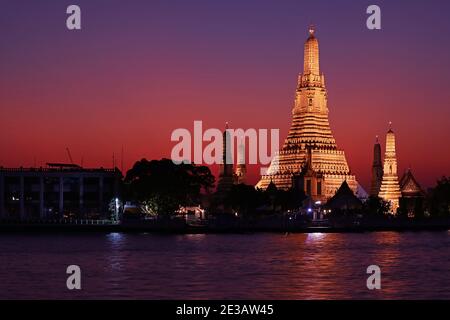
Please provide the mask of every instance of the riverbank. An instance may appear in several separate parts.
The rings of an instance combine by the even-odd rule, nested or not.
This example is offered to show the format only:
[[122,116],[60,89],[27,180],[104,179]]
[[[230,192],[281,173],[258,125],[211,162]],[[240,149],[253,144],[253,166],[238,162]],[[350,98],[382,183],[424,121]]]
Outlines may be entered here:
[[27,233],[42,232],[106,232],[145,233],[190,234],[210,234],[257,233],[261,232],[270,233],[312,233],[316,232],[325,233],[356,233],[369,232],[392,231],[404,232],[405,231],[443,231],[450,230],[450,221],[446,220],[408,221],[384,221],[375,223],[314,225],[313,223],[297,225],[288,223],[275,225],[248,223],[197,225],[190,225],[183,223],[170,221],[151,223],[139,222],[116,224],[82,224],[60,223],[4,223],[0,224],[0,232],[23,232]]

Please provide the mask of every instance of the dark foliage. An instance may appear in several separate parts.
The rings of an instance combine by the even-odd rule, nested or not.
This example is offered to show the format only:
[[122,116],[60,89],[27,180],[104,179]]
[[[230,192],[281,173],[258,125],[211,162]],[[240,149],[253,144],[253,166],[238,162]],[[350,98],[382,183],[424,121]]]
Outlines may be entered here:
[[255,212],[257,208],[265,204],[266,202],[266,198],[263,191],[255,189],[253,186],[244,184],[239,184],[237,185],[233,185],[230,190],[224,201],[226,205],[231,207],[235,211],[239,212],[239,214],[246,215]]
[[368,200],[364,203],[363,207],[362,212],[365,216],[372,217],[382,217],[387,215],[389,211],[390,207],[390,203],[378,197],[374,197],[372,196],[368,198]]
[[306,197],[303,192],[299,192],[295,189],[285,190],[279,190],[273,185],[266,190],[256,189],[250,185],[241,184],[237,185],[233,185],[225,201],[227,205],[230,205],[232,209],[243,214],[255,213],[258,208],[266,212],[285,212],[288,210],[293,210],[301,207],[303,201]]
[[434,217],[450,217],[450,178],[445,176],[438,180],[435,188],[433,188],[429,194],[428,200],[428,204],[430,215]]
[[149,210],[155,214],[162,214],[167,215],[172,214],[177,210],[179,206],[187,206],[197,204],[200,199],[201,192],[205,191],[209,192],[214,183],[214,177],[206,166],[196,166],[192,164],[174,164],[170,159],[154,160],[149,161],[144,158],[134,164],[134,166],[127,173],[125,179],[125,184],[127,191],[127,197],[132,200],[145,203]]

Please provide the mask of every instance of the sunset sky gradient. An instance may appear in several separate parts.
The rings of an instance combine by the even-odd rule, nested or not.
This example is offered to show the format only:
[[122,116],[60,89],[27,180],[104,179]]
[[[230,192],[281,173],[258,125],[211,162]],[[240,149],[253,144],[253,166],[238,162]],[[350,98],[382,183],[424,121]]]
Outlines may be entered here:
[[[383,151],[385,134],[390,120],[397,137],[399,172],[410,166],[423,187],[432,186],[441,175],[450,175],[450,1],[362,1],[196,0],[102,1],[98,0],[44,1],[2,0],[0,16],[0,167],[43,166],[47,162],[67,162],[66,147],[70,148],[74,161],[88,167],[100,166],[111,167],[114,152],[119,166],[122,144],[125,152],[125,168],[129,168],[137,159],[169,157],[174,143],[170,141],[171,132],[177,128],[193,129],[193,120],[202,120],[205,128],[222,128],[227,120],[232,128],[279,128],[282,142],[289,128],[297,78],[303,63],[303,46],[309,24],[314,23],[320,46],[321,70],[324,74],[328,91],[331,126],[339,148],[344,150],[352,171],[367,190],[370,180],[374,135],[380,135]],[[65,25],[66,7],[77,3],[82,9],[82,31],[68,31]],[[382,9],[382,30],[372,32],[366,28],[366,7],[377,3]],[[251,167],[251,183],[257,183],[257,167]]]

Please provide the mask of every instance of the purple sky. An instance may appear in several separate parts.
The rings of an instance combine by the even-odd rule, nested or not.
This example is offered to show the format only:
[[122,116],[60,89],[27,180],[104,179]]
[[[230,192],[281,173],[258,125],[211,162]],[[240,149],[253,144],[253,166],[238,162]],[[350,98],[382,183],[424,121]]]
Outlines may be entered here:
[[[321,52],[321,70],[325,75],[329,98],[330,122],[339,147],[345,150],[349,166],[366,189],[369,185],[374,137],[379,134],[384,145],[384,135],[391,120],[396,133],[400,174],[409,165],[423,186],[430,186],[443,174],[450,174],[450,89],[450,40],[449,1],[250,1],[241,0],[139,1],[92,0],[88,1],[38,1],[2,0],[0,18],[0,166],[42,165],[49,161],[68,161],[64,148],[69,147],[76,162],[83,157],[85,166],[111,166],[113,152],[119,157],[122,144],[125,149],[125,168],[142,157],[153,158],[169,157],[173,144],[169,141],[172,130],[181,127],[192,129],[193,120],[203,120],[204,126],[222,128],[226,120],[235,128],[280,128],[282,140],[289,128],[297,75],[302,69],[302,51],[309,23],[315,24]],[[65,26],[66,6],[77,3],[82,9],[82,31],[68,31]],[[371,31],[366,28],[366,7],[377,3],[382,9],[382,31]],[[256,182],[258,169],[250,168],[252,182]]]

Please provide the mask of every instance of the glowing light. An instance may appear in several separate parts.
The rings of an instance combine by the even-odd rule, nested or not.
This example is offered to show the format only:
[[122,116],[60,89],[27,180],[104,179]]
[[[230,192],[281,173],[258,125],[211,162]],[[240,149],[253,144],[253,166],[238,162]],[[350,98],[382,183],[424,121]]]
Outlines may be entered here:
[[114,245],[120,244],[124,239],[124,235],[120,233],[116,232],[112,232],[107,235],[107,238],[110,243]]
[[309,242],[313,242],[321,240],[325,238],[326,237],[326,233],[316,232],[312,233],[308,233],[306,241]]

